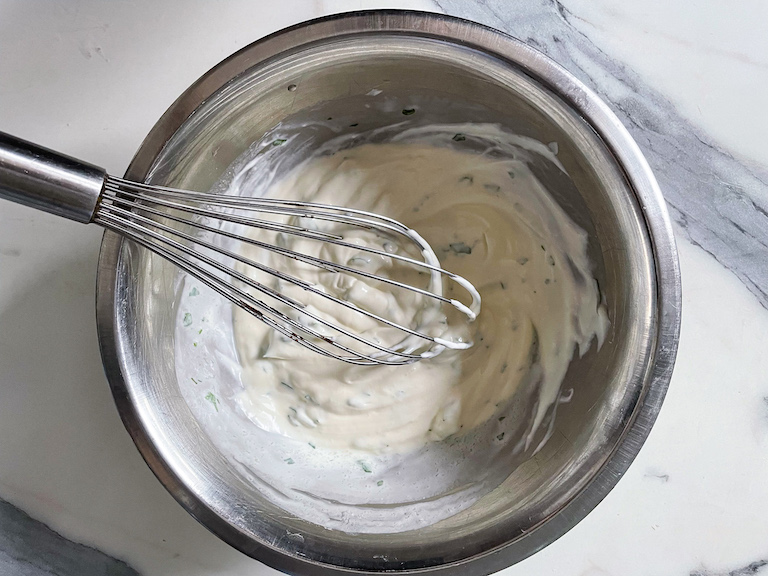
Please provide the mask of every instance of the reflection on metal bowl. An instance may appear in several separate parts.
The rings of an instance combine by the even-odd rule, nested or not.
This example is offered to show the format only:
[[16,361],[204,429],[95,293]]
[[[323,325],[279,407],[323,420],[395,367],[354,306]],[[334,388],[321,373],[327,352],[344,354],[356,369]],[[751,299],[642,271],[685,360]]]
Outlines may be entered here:
[[559,406],[549,442],[534,457],[511,471],[502,484],[461,513],[437,524],[402,533],[352,534],[328,530],[284,512],[255,490],[213,443],[180,394],[173,356],[178,273],[172,266],[107,231],[100,256],[97,299],[98,328],[104,364],[120,414],[145,460],[173,496],[208,529],[241,551],[283,571],[304,574],[374,573],[386,570],[464,575],[491,573],[523,559],[558,538],[578,522],[609,492],[636,456],[657,415],[671,375],[680,323],[680,275],[671,227],[660,191],[638,148],[607,107],[573,77],[543,55],[516,40],[478,24],[440,15],[412,12],[380,11],[345,14],[298,25],[252,44],[215,67],[182,95],[154,127],[128,169],[129,178],[196,190],[209,190],[234,160],[280,122],[296,117],[337,118],[342,132],[393,124],[387,114],[365,109],[365,94],[383,88],[397,113],[410,101],[431,102],[423,122],[491,122],[520,135],[558,144],[557,157],[569,174],[543,168],[536,174],[573,220],[590,234],[589,252],[601,290],[605,294],[611,327],[603,347],[573,361],[562,387],[576,390],[571,401]]

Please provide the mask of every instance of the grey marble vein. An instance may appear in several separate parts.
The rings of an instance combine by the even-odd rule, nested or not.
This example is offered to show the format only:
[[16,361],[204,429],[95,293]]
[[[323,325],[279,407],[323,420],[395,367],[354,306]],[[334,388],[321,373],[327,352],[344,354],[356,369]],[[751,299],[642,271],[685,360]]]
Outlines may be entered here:
[[67,540],[40,522],[33,519],[24,512],[7,502],[0,499],[0,575],[17,576],[140,576],[137,572],[127,564],[90,547]]
[[577,18],[560,0],[529,0],[525,2],[510,2],[506,0],[435,0],[435,4],[445,12],[490,25],[522,40],[543,52],[565,67],[608,102],[642,149],[655,173],[668,204],[671,216],[687,239],[707,252],[737,276],[757,298],[768,309],[768,166],[750,166],[720,147],[699,129],[681,116],[663,94],[650,87],[631,69],[607,55],[573,24]]
[[768,574],[768,570],[762,570],[768,566],[768,560],[758,560],[740,568],[729,571],[719,571],[697,570],[690,572],[689,576],[755,576],[761,574]]

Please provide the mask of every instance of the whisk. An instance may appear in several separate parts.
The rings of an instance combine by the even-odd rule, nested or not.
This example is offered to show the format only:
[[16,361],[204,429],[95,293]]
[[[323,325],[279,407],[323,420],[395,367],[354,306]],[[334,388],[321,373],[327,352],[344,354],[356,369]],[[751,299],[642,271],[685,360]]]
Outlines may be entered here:
[[[289,339],[319,354],[357,365],[403,365],[434,356],[446,349],[466,349],[472,342],[442,338],[403,324],[332,295],[318,286],[227,249],[225,239],[246,243],[334,274],[344,273],[387,285],[393,290],[408,290],[440,306],[449,306],[471,321],[480,310],[480,297],[476,289],[462,277],[442,269],[432,248],[418,233],[394,219],[366,211],[337,206],[260,197],[241,197],[188,191],[139,183],[108,175],[106,170],[0,132],[0,197],[83,223],[94,223],[121,235],[166,259]],[[269,231],[335,245],[391,259],[393,263],[427,272],[429,281],[426,287],[415,286],[385,275],[378,275],[342,262],[334,262],[259,240],[258,235],[240,235],[230,230],[232,226]],[[398,337],[391,343],[383,343],[340,324],[249,275],[247,269],[265,273],[397,331]],[[343,234],[304,226],[300,219],[324,221],[370,231],[379,236],[409,243],[422,258],[383,250],[346,241]],[[470,298],[468,305],[444,295],[443,281],[447,279],[462,287]],[[290,216],[287,222],[264,219],[268,215]]]

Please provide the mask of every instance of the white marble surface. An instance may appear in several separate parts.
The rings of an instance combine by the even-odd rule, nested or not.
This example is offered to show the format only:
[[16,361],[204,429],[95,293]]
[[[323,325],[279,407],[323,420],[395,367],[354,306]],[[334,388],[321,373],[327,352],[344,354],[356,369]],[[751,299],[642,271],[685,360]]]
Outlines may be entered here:
[[[761,0],[726,3],[715,0],[620,2],[610,0],[448,1],[363,2],[359,1],[99,2],[95,1],[37,2],[2,0],[0,4],[0,129],[90,160],[119,175],[149,129],[175,97],[202,73],[235,50],[272,31],[315,16],[364,7],[408,7],[447,12],[485,22],[535,44],[597,90],[627,124],[656,171],[676,221],[684,286],[683,326],[677,365],[662,413],[636,461],[609,496],[580,525],[539,553],[502,573],[509,576],[768,575],[768,277],[768,156],[764,142],[768,127],[763,98],[768,91],[768,4]],[[101,232],[6,203],[0,205],[0,496],[70,540],[102,551],[147,576],[260,575],[277,574],[217,540],[182,510],[148,470],[119,420],[99,360],[93,308],[95,268]],[[0,511],[0,574],[134,574],[130,567],[57,538],[21,514],[10,517]]]

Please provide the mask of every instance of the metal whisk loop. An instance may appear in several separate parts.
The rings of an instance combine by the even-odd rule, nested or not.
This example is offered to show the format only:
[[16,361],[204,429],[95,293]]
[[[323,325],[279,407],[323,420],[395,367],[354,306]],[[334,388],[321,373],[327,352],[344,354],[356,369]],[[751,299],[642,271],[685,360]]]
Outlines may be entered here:
[[[113,200],[119,202],[121,197],[143,201],[139,206],[142,210],[151,211],[145,207],[147,202],[201,216],[214,218],[253,227],[314,239],[397,260],[441,274],[463,287],[472,298],[472,303],[467,306],[456,300],[447,299],[436,293],[367,273],[361,270],[311,257],[239,236],[228,236],[286,255],[293,255],[299,259],[308,258],[314,260],[320,266],[333,271],[343,271],[378,280],[449,303],[473,320],[476,316],[474,309],[480,307],[480,298],[473,286],[464,278],[425,261],[416,260],[407,256],[385,252],[371,247],[344,242],[339,236],[286,224],[278,224],[269,221],[225,215],[218,211],[191,206],[187,204],[165,200],[164,196],[175,198],[186,202],[194,201],[212,206],[234,207],[246,211],[289,215],[355,225],[362,228],[388,231],[405,238],[423,252],[427,251],[437,260],[430,246],[413,230],[396,220],[382,215],[361,210],[307,202],[301,202],[278,199],[231,197],[135,183],[117,178],[110,178],[106,186],[106,191],[114,192]],[[155,214],[168,218],[168,213],[156,211]],[[190,224],[188,220],[177,219],[180,223]],[[215,233],[228,235],[218,228]],[[132,188],[141,192],[132,192]]]
[[[162,243],[229,275],[255,289],[295,309],[299,309],[307,316],[351,338],[384,352],[389,352],[389,349],[335,325],[304,309],[303,305],[256,281],[168,237],[143,226],[154,226],[163,231],[189,241],[196,241],[203,247],[219,250],[224,255],[261,269],[268,268],[227,250],[217,248],[209,243],[197,240],[192,236],[121,208],[116,208],[114,213],[98,215],[99,223],[129,237],[148,247],[151,245],[146,237]],[[323,340],[327,338],[260,301],[254,299],[251,295],[211,274],[203,268],[205,278],[211,282],[203,281],[221,294],[223,292],[210,284],[214,283],[236,295],[247,305],[248,309],[254,308],[258,311],[257,316],[264,321],[262,314],[268,314],[275,317],[297,329]],[[162,246],[157,252],[188,271],[187,267],[179,264],[178,255]],[[306,289],[323,296],[327,296],[310,285],[292,277],[278,273],[280,278],[289,279]],[[380,357],[362,357],[378,363],[399,364],[403,362],[384,359]],[[400,355],[417,361],[421,356],[411,354],[399,353]],[[334,345],[347,352],[354,353],[354,351],[336,342]],[[398,327],[387,319],[381,318],[382,322]],[[289,331],[285,332],[281,332],[290,337],[295,335]],[[354,305],[344,303],[357,310]],[[421,334],[413,332],[417,336]]]
[[[412,292],[437,303],[450,305],[473,321],[480,307],[479,294],[466,279],[441,268],[431,247],[414,231],[392,218],[361,210],[311,203],[265,198],[247,198],[186,191],[131,182],[118,178],[108,177],[93,221],[125,236],[163,257],[193,276],[236,305],[242,307],[281,334],[315,352],[354,364],[367,365],[379,364],[400,365],[435,356],[446,348],[461,349],[469,347],[471,343],[450,341],[418,331],[330,294],[310,283],[239,254],[204,238],[204,234],[243,242],[330,272],[350,274]],[[327,243],[387,258],[428,272],[430,276],[428,289],[415,286],[344,264],[327,260],[232,232],[220,224],[234,224]],[[267,274],[402,332],[404,339],[390,345],[374,341],[311,311],[303,304],[221,262],[222,257]],[[424,260],[345,241],[342,235],[297,225],[232,213],[233,209],[238,212],[320,220],[362,229],[406,240],[418,249]],[[325,334],[255,297],[237,283],[267,296],[331,331],[333,335]],[[444,278],[459,284],[472,297],[469,305],[443,295],[442,284]],[[198,222],[200,218],[218,220],[219,226]],[[358,343],[362,349],[353,348],[352,343]]]

